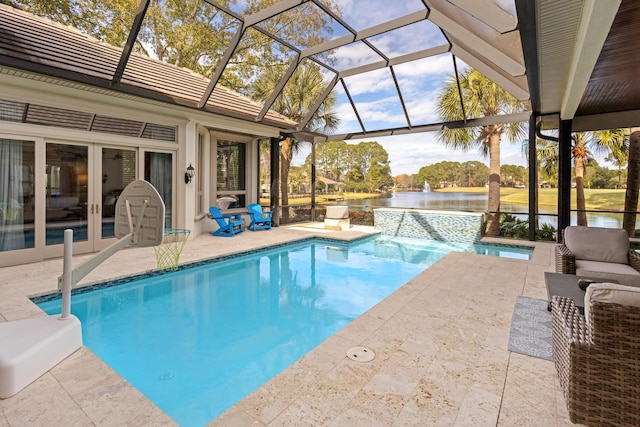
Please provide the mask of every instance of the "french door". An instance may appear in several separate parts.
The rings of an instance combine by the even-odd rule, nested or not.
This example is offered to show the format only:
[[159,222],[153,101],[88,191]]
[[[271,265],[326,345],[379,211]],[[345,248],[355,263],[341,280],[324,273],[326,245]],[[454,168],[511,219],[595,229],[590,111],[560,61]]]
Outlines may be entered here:
[[116,204],[124,188],[135,179],[145,179],[154,185],[165,203],[166,209],[165,227],[169,228],[173,226],[175,191],[175,152],[114,145],[67,142],[48,142],[41,139],[14,139],[0,138],[0,266],[14,263],[63,256],[64,229],[74,229],[74,254],[96,252],[103,249],[115,241],[114,221]]
[[138,149],[134,148],[97,146],[94,158],[95,179],[93,181],[93,202],[89,209],[94,225],[92,233],[94,250],[101,250],[113,242],[115,238],[115,206],[124,188],[138,177],[137,168]]
[[73,229],[74,253],[89,252],[93,250],[91,231],[94,226],[92,212],[93,208],[93,192],[90,183],[94,173],[91,167],[90,158],[95,148],[87,144],[53,143],[46,143],[45,150],[45,162],[44,225],[36,220],[36,230],[44,230],[44,257],[59,256],[64,239],[64,230]]
[[136,179],[137,155],[137,148],[114,147],[84,144],[47,143],[45,158],[46,181],[44,229],[45,257],[59,255],[60,247],[63,243],[64,230],[70,228],[74,230],[74,253],[92,252],[101,250],[113,242],[115,234],[114,229],[115,205],[121,192],[127,184]]

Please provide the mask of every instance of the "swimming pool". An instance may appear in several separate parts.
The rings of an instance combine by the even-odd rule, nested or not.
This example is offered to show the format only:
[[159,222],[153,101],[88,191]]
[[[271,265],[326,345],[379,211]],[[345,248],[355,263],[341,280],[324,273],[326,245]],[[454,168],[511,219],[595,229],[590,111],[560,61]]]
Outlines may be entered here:
[[[176,272],[96,285],[90,292],[79,288],[72,298],[72,311],[82,322],[84,344],[182,426],[202,426],[283,370],[330,336],[452,250],[449,245],[412,242],[408,239],[380,237],[347,244],[330,241],[312,240],[215,262],[199,263]],[[36,302],[49,314],[60,313],[60,299]]]

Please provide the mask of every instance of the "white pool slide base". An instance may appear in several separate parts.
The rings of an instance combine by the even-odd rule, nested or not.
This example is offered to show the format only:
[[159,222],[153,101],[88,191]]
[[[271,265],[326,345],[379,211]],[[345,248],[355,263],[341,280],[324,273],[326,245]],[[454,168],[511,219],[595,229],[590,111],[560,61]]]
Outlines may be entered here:
[[4,399],[13,396],[74,352],[82,346],[82,334],[80,322],[75,316],[71,315],[64,320],[59,316],[47,316],[20,320],[0,324],[0,343],[3,343],[0,349],[0,398]]
[[129,245],[142,246],[156,246],[162,242],[164,226],[165,206],[156,189],[145,180],[136,180],[129,184],[122,193],[116,206],[115,235],[119,240],[72,270],[73,230],[67,229],[64,233],[64,260],[63,273],[58,280],[58,287],[62,294],[62,314],[17,320],[0,324],[0,400],[13,396],[76,351],[82,346],[82,331],[79,319],[70,314],[70,298],[71,290],[75,285],[104,261],[121,249]]

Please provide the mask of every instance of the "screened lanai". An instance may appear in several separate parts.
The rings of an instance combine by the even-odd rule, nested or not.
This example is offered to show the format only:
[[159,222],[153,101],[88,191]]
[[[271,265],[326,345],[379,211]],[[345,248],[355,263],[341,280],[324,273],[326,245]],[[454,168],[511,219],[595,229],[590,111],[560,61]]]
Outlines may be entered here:
[[[218,112],[223,105],[211,97],[216,87],[228,86],[241,75],[257,81],[275,68],[277,83],[274,89],[262,97],[260,110],[248,112],[253,121],[262,122],[284,88],[297,82],[291,78],[295,70],[312,64],[318,67],[327,86],[323,92],[315,94],[308,111],[300,112],[298,122],[291,131],[319,130],[324,139],[350,139],[360,136],[424,131],[439,121],[422,98],[443,83],[428,77],[436,70],[446,70],[453,76],[457,69],[469,65],[480,70],[519,99],[525,100],[529,97],[514,2],[505,1],[487,1],[485,7],[479,7],[473,2],[426,1],[416,0],[387,4],[372,2],[337,2],[325,0],[244,3],[206,1],[192,2],[194,25],[188,25],[187,16],[180,6],[149,1],[140,1],[137,10],[125,10],[118,19],[104,25],[122,25],[121,50],[119,58],[60,57],[52,50],[54,41],[44,36],[28,41],[19,28],[7,28],[5,65],[19,65],[26,69],[52,74],[129,93],[139,94],[142,88],[148,97]],[[180,93],[188,88],[181,87],[167,88],[144,80],[151,70],[142,68],[133,52],[142,52],[168,63],[180,62],[164,51],[179,50],[167,40],[160,46],[150,46],[152,39],[149,35],[155,22],[162,19],[185,25],[187,31],[204,31],[199,49],[200,60],[190,67],[206,77],[207,87],[189,87],[189,98]],[[336,97],[342,125],[327,136],[321,129],[309,129],[310,118],[329,94]],[[373,105],[381,102],[392,105],[392,113],[380,118],[369,113]],[[53,12],[44,15],[67,24],[65,14]],[[308,34],[297,32],[308,26],[311,20],[321,27],[320,32],[307,27]],[[253,47],[267,58],[257,60],[248,52]],[[237,63],[250,63],[249,70],[239,71]],[[361,85],[375,82],[375,87],[364,91]],[[99,38],[101,32],[98,28],[88,30]],[[247,85],[238,85],[240,93],[248,89]]]
[[[54,7],[32,6],[32,11],[61,25],[78,27],[72,38],[95,37],[97,42],[86,50],[77,49],[73,40],[62,41],[41,28],[33,28],[18,14],[1,9],[0,65],[3,73],[91,91],[106,91],[120,97],[134,97],[144,102],[168,104],[199,113],[210,113],[254,124],[273,126],[283,135],[318,144],[326,141],[371,138],[529,120],[531,140],[546,129],[558,129],[561,148],[558,212],[560,229],[568,224],[570,177],[570,132],[635,125],[639,102],[637,78],[633,72],[638,59],[632,42],[638,31],[632,24],[639,13],[640,5],[630,0],[610,1],[582,0],[559,2],[548,0],[408,0],[400,2],[369,1],[291,0],[272,2],[200,1],[172,3],[143,0],[113,12],[97,10],[99,26],[75,18],[73,7],[86,7],[91,3],[51,3]],[[433,105],[444,75],[457,77],[465,67],[474,67],[530,107],[526,112],[496,116],[475,116],[464,110],[458,121],[441,122]],[[305,109],[282,107],[283,94],[299,86],[298,75],[306,68],[315,68],[323,80],[323,91],[305,94]],[[340,118],[339,126],[331,128],[317,118],[330,98]],[[250,85],[262,79],[273,81],[271,88],[257,97]],[[27,7],[30,2],[6,1],[10,6]],[[230,96],[229,86],[244,98]],[[185,56],[196,58],[188,67]],[[105,44],[117,47],[116,51],[105,48]],[[104,31],[107,27],[120,29],[114,32]],[[529,215],[535,215],[531,201]],[[271,147],[277,149],[277,136]],[[159,62],[173,67],[158,67]],[[275,105],[282,114],[273,113]],[[164,24],[164,33],[156,29]]]

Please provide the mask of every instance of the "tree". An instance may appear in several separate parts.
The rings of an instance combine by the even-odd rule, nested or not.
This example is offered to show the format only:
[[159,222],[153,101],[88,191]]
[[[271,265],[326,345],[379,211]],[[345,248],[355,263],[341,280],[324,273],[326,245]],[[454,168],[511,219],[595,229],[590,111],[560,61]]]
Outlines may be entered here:
[[363,165],[363,169],[365,173],[365,180],[369,192],[383,191],[393,186],[393,180],[391,174],[390,162],[386,151],[378,142],[373,141],[369,142],[362,142],[358,144],[361,155]]
[[444,187],[458,186],[461,173],[462,164],[460,162],[442,161],[434,164],[422,167],[416,176],[420,183],[428,182],[432,189]]
[[400,188],[413,188],[416,184],[415,180],[414,182],[415,175],[401,174],[394,178],[395,185]]
[[614,164],[618,166],[624,162],[625,156],[628,162],[627,171],[627,184],[622,228],[626,230],[630,236],[634,236],[635,232],[636,214],[638,203],[638,193],[640,189],[640,128],[632,128],[628,129],[615,129],[595,132],[596,144],[596,149],[608,151],[608,159],[614,159]]
[[310,188],[304,184],[310,183],[308,171],[306,168],[299,166],[292,166],[290,170],[289,179],[289,184],[291,192],[296,193],[303,193],[310,192]]
[[[272,109],[296,122],[300,122],[308,113],[326,87],[319,66],[309,62],[299,64],[273,105]],[[338,127],[339,120],[334,111],[337,102],[333,91],[323,102],[321,107],[313,115],[305,130],[313,132],[321,131],[325,133]],[[280,148],[281,194],[283,207],[288,205],[288,177],[293,154],[299,150],[301,142],[289,136],[284,139]],[[251,93],[254,99],[264,101],[269,98],[280,80],[282,73],[277,65],[266,70],[254,84]],[[289,209],[282,209],[282,222],[288,222],[289,216]]]
[[628,165],[627,186],[626,190],[623,223],[623,227],[628,233],[630,237],[635,235],[636,212],[638,205],[638,194],[640,190],[640,127],[632,127],[630,131],[628,154]]
[[[534,228],[537,234],[539,227],[539,190],[541,183],[545,183],[556,188],[558,177],[558,166],[559,146],[559,142],[549,139],[536,139],[536,153],[538,173],[537,181],[535,184],[535,202],[534,211],[535,215],[533,220]],[[529,159],[529,140],[527,139],[522,142],[522,151],[528,161]]]
[[612,130],[586,132],[577,132],[572,134],[573,147],[572,150],[572,156],[574,160],[576,193],[577,225],[587,226],[588,224],[586,213],[586,202],[584,194],[584,178],[586,162],[591,158],[589,150],[590,147],[601,152],[605,150],[609,151],[613,155],[620,156],[621,148],[624,144],[624,131],[620,129]]
[[622,188],[622,178],[625,169],[628,164],[628,145],[624,145],[625,149],[623,150],[623,154],[617,156],[611,153],[605,158],[606,161],[612,164],[616,167],[616,183],[615,188]]
[[393,186],[393,179],[391,175],[390,163],[388,157],[388,152],[377,142],[372,141],[368,142],[361,142],[357,144],[357,150],[354,151],[358,157],[365,183],[365,187],[369,193],[385,189]]
[[584,160],[590,156],[586,146],[587,144],[586,140],[587,134],[582,132],[572,133],[573,146],[572,149],[572,156],[574,160],[576,192],[577,225],[587,226],[586,207],[586,203],[584,193]]
[[516,186],[516,184],[524,185],[527,180],[528,176],[528,170],[524,166],[518,165],[501,165],[501,173],[502,185],[512,187]]
[[[461,104],[469,117],[495,116],[504,113],[513,113],[525,110],[525,104],[517,99],[476,70],[467,68],[459,77],[462,99],[460,99],[456,77],[452,76],[445,84],[438,95],[437,108],[439,115],[443,121],[465,120]],[[486,235],[491,236],[499,236],[500,184],[500,149],[501,137],[504,132],[510,141],[523,140],[525,123],[518,123],[487,125],[482,127],[451,129],[445,129],[438,132],[438,140],[446,146],[468,152],[472,148],[479,148],[482,155],[489,155],[490,167],[488,206],[489,213],[487,218]]]
[[591,188],[598,188],[602,189],[609,188],[617,188],[616,179],[616,172],[607,168],[598,166],[594,168],[593,173],[590,179],[591,183]]
[[489,168],[483,163],[479,161],[469,161],[462,163],[460,169],[461,178],[464,183],[460,185],[464,186],[484,186],[486,182],[489,175]]
[[[319,143],[316,147],[316,169],[317,173],[323,173],[326,177],[339,182],[343,180],[345,165],[345,158],[347,150],[347,143],[344,141],[329,141],[331,142]],[[311,155],[308,155],[304,165],[311,166]]]
[[[135,52],[190,70],[207,77],[211,77],[232,39],[241,26],[239,21],[205,1],[197,0],[165,0],[151,2],[134,46]],[[139,0],[0,0],[0,2],[73,27],[104,42],[117,46],[124,46],[138,8]],[[257,77],[272,66],[287,64],[292,58],[292,54],[286,46],[276,43],[259,31],[248,28],[234,52],[221,79],[222,84],[241,93],[246,94]],[[299,48],[303,49],[331,39],[333,33],[329,15],[310,2],[300,4],[283,15],[262,21],[259,25],[267,31],[288,41]],[[247,0],[242,2],[243,14],[250,15],[275,4],[278,0]],[[232,9],[236,0],[218,0],[221,6]],[[334,0],[324,0],[325,5],[334,11],[340,12]]]
[[[346,191],[374,192],[392,187],[394,183],[389,164],[388,153],[380,144],[374,141],[366,142],[361,142],[357,144],[348,144],[343,141],[321,143],[316,153],[316,165],[330,178],[344,182]],[[308,155],[305,164],[310,165],[312,155]]]
[[[559,144],[557,141],[545,139],[536,139],[536,152],[538,171],[539,176],[538,177],[537,187],[539,187],[541,183],[545,183],[554,187],[557,186],[558,164],[559,148]],[[529,140],[524,140],[522,144],[522,151],[527,159],[529,159]],[[536,201],[537,199],[537,192],[536,194]]]
[[615,129],[611,130],[605,130],[597,132],[598,138],[596,146],[596,151],[605,156],[605,160],[613,164],[618,169],[618,189],[621,185],[622,168],[624,168],[628,162],[628,151],[629,129]]

